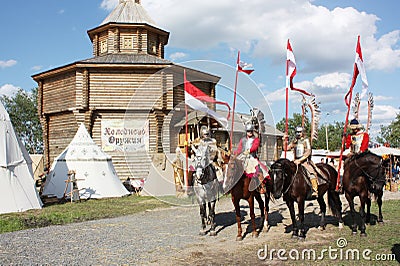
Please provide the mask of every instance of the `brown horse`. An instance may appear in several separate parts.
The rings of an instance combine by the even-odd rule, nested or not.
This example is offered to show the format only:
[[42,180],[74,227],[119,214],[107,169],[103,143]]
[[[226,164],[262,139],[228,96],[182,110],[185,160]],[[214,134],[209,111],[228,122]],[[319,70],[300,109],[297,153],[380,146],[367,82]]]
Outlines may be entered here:
[[[360,236],[367,236],[365,223],[370,223],[370,212],[371,200],[369,196],[370,193],[374,195],[377,201],[379,209],[378,223],[383,225],[383,219],[381,207],[382,203],[383,188],[386,182],[385,175],[385,167],[387,167],[387,161],[383,160],[382,157],[368,151],[354,156],[346,160],[344,166],[343,183],[343,188],[345,195],[350,207],[351,216],[353,220],[353,223],[351,227],[353,235],[357,235],[357,224],[355,219],[354,197],[359,196],[361,206],[360,210],[361,224],[359,228],[361,232]],[[365,203],[367,206],[367,213],[365,213]]]
[[[265,197],[265,206],[260,193],[257,189],[249,192],[249,186],[251,179],[244,174],[244,162],[235,155],[232,155],[226,166],[223,188],[225,192],[230,192],[232,201],[235,208],[236,218],[238,229],[237,238],[235,239],[239,241],[243,239],[242,232],[240,207],[239,203],[242,198],[247,201],[249,205],[252,229],[252,235],[257,237],[258,235],[255,219],[254,204],[254,199],[256,199],[260,207],[262,221],[268,222],[268,214],[269,208],[268,208],[272,183],[269,179],[265,179],[266,190]],[[263,225],[262,223],[260,231],[262,230]]]
[[[305,201],[311,199],[311,185],[306,182],[307,174],[305,168],[301,165],[297,165],[293,162],[285,158],[281,158],[271,165],[270,173],[273,181],[273,195],[275,199],[279,199],[283,194],[283,199],[286,203],[289,209],[293,226],[292,237],[294,238],[305,239],[304,219]],[[328,178],[325,183],[318,185],[318,195],[317,200],[319,204],[321,211],[320,229],[325,230],[325,222],[326,204],[323,197],[326,192],[328,192],[328,204],[333,214],[339,219],[339,223],[342,224],[341,215],[341,203],[339,193],[335,191],[336,186],[337,172],[332,166],[322,163],[318,163],[317,167],[327,174]],[[294,205],[296,201],[298,205],[300,226],[297,226]]]

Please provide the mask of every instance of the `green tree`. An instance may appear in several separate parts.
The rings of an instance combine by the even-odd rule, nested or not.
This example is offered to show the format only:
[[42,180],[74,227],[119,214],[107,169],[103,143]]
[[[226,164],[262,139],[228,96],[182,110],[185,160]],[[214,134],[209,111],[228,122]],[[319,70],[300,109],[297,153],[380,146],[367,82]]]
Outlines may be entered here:
[[318,132],[318,137],[313,143],[314,148],[319,149],[326,149],[326,135],[328,135],[328,147],[330,151],[340,150],[340,149],[342,142],[342,138],[344,126],[344,122],[336,122],[336,120],[333,124],[329,124],[323,125],[320,126]]
[[382,126],[381,124],[381,136],[377,136],[377,141],[382,144],[387,143],[392,147],[400,147],[400,114],[397,114],[396,118],[387,126]]
[[[293,118],[289,118],[288,121],[288,131],[289,141],[291,141],[295,136],[295,128],[302,125],[302,115],[298,113],[293,113]],[[282,118],[276,125],[276,128],[282,132],[285,132],[286,119]],[[308,117],[305,117],[304,125],[305,131],[309,134],[311,126]]]
[[37,93],[39,89],[35,88],[29,93],[21,89],[14,95],[10,97],[6,96],[0,97],[0,99],[8,112],[12,123],[15,130],[22,142],[25,146],[29,153],[42,153],[43,149],[42,130],[38,114],[37,101]]

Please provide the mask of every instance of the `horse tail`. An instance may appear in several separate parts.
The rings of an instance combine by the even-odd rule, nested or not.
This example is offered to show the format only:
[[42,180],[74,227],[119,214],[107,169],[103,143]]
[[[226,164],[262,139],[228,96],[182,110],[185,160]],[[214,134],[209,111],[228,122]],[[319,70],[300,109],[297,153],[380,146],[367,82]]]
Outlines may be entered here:
[[330,209],[335,217],[339,217],[341,216],[342,208],[342,204],[340,198],[339,192],[337,192],[334,190],[329,189],[328,192],[328,204]]
[[336,182],[337,172],[335,168],[330,165],[321,163],[322,164],[318,164],[329,173],[329,179],[331,183],[328,187],[328,205],[331,211],[334,216],[340,218],[341,216],[342,208],[342,204],[340,199],[340,195],[338,191],[336,191],[336,185],[335,187]]

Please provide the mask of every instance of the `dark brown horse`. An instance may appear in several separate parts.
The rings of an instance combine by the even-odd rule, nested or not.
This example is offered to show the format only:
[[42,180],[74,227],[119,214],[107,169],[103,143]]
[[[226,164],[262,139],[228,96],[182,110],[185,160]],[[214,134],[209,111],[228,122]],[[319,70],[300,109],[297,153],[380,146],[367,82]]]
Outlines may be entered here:
[[[240,200],[243,199],[247,201],[249,205],[252,229],[252,235],[256,237],[258,236],[257,228],[255,220],[254,203],[254,199],[256,199],[260,207],[262,221],[268,222],[268,217],[270,193],[272,188],[272,183],[269,179],[265,179],[264,182],[266,187],[265,200],[265,204],[258,189],[249,192],[249,187],[251,180],[251,178],[247,177],[244,172],[244,161],[240,159],[235,155],[231,156],[229,161],[226,165],[225,177],[223,187],[225,192],[230,192],[232,201],[235,208],[236,218],[238,228],[237,239],[238,241],[242,240],[241,214],[240,209]],[[260,231],[262,230],[263,225],[262,223]],[[252,177],[257,178],[259,177]]]
[[[350,207],[351,215],[353,222],[352,227],[351,225],[353,235],[357,235],[357,224],[355,219],[354,197],[359,196],[361,206],[360,210],[361,224],[359,228],[361,232],[360,236],[367,236],[365,223],[370,223],[370,212],[371,200],[369,196],[372,193],[375,197],[379,208],[378,223],[383,224],[383,218],[381,209],[382,203],[383,188],[386,182],[385,175],[385,167],[387,167],[387,161],[383,160],[382,157],[370,152],[365,152],[354,156],[346,160],[344,165],[343,182],[343,188],[345,195]],[[367,213],[365,213],[365,203],[367,206]]]
[[[306,180],[306,169],[301,165],[297,166],[295,163],[287,159],[282,158],[276,161],[271,167],[270,173],[273,181],[273,195],[275,199],[279,199],[283,194],[283,199],[286,203],[289,209],[293,226],[292,237],[294,238],[305,239],[304,219],[305,201],[310,199],[311,193],[311,186]],[[340,224],[342,223],[341,216],[341,203],[339,193],[335,191],[336,186],[337,172],[333,167],[327,164],[318,163],[317,166],[321,171],[325,172],[328,177],[325,183],[319,185],[318,190],[318,195],[317,200],[320,206],[321,212],[320,229],[325,230],[325,222],[326,204],[323,197],[326,192],[328,192],[328,203],[332,212],[339,220]],[[298,205],[300,226],[297,226],[294,205],[296,201]]]

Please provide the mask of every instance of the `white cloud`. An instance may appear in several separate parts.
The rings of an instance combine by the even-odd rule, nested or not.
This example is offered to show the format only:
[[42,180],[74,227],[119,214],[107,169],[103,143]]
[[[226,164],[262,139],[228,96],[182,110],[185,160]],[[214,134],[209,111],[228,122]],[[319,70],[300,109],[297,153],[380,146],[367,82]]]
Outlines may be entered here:
[[[160,27],[174,33],[170,41],[170,45],[177,48],[196,49],[213,49],[222,44],[250,53],[256,57],[269,57],[275,62],[281,62],[285,55],[285,45],[288,38],[291,40],[297,59],[303,63],[305,70],[319,72],[348,71],[348,66],[353,63],[357,35],[361,35],[362,48],[367,62],[367,69],[389,69],[395,67],[400,67],[399,31],[394,31],[377,38],[377,23],[380,19],[376,15],[358,11],[351,7],[330,10],[322,6],[315,6],[312,1],[302,0],[294,1],[258,0],[237,1],[233,4],[231,0],[204,0],[200,1],[190,0],[185,1],[177,0],[148,0],[141,3]],[[102,4],[104,8],[114,5],[117,1],[104,0]]]
[[186,58],[188,55],[185,53],[181,52],[177,52],[175,53],[174,53],[169,56],[172,61],[180,60]]
[[16,93],[17,93],[20,88],[18,87],[13,86],[15,85],[10,84],[6,84],[0,87],[0,95],[11,96]]
[[0,68],[12,67],[13,66],[17,64],[17,61],[15,60],[10,60],[4,61],[0,60]]
[[43,67],[40,65],[36,65],[38,66],[33,66],[31,69],[34,71],[38,71],[42,69]]

